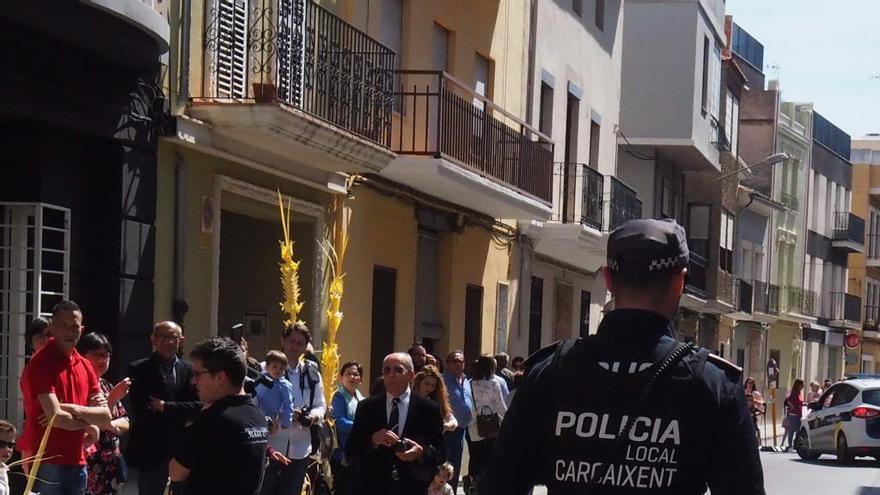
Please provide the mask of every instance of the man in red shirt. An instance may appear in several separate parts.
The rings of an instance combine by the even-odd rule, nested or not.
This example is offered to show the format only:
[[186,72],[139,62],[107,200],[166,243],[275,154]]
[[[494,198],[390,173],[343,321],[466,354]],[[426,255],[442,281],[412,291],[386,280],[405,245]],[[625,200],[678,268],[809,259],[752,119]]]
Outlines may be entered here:
[[101,394],[98,379],[90,363],[77,352],[75,347],[83,331],[82,314],[78,306],[73,301],[62,301],[54,306],[49,327],[52,337],[43,349],[36,353],[24,369],[21,380],[26,418],[25,429],[30,431],[25,436],[31,444],[26,446],[30,452],[37,453],[49,417],[55,417],[39,472],[35,490],[43,495],[82,495],[85,491],[87,478],[84,445],[85,440],[94,441],[99,436],[96,425],[109,424],[112,418],[105,399]]

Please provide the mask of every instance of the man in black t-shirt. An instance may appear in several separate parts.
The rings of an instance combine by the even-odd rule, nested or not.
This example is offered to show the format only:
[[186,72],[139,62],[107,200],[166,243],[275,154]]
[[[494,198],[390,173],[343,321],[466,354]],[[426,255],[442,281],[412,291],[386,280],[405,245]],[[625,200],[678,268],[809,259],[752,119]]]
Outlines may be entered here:
[[192,495],[228,493],[239,495],[255,495],[259,493],[265,462],[268,430],[265,417],[248,395],[244,394],[242,387],[246,371],[246,359],[242,350],[229,339],[214,338],[202,341],[189,353],[193,366],[193,382],[205,407],[194,423],[187,429],[169,466],[172,494],[177,495]]

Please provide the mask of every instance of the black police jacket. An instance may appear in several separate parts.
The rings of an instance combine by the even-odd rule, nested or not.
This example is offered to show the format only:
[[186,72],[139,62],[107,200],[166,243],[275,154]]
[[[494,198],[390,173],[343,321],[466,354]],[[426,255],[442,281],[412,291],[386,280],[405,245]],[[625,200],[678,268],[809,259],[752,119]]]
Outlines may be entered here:
[[[480,495],[525,495],[535,483],[547,485],[549,494],[704,494],[708,484],[713,495],[741,495],[764,494],[762,470],[753,425],[746,406],[738,368],[716,357],[707,358],[708,352],[691,352],[658,381],[641,413],[632,411],[650,375],[656,371],[657,364],[676,343],[668,320],[655,313],[624,308],[607,314],[595,336],[578,340],[565,353],[559,353],[560,343],[541,350],[529,359],[531,368],[517,391],[503,422],[490,465],[480,481]],[[615,459],[606,458],[618,434],[633,421]],[[595,483],[590,482],[597,471],[603,476]]]

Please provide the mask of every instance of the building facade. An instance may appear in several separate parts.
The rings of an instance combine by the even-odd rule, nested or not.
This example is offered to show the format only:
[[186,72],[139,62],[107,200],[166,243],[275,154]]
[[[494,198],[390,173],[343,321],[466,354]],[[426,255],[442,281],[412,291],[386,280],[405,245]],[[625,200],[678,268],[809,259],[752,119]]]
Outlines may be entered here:
[[[634,0],[624,3],[624,22],[621,97],[621,124],[618,139],[618,177],[638,191],[643,203],[643,216],[655,218],[673,218],[687,228],[691,259],[688,283],[677,325],[679,336],[716,350],[719,346],[719,314],[732,309],[732,287],[725,283],[733,279],[719,272],[721,256],[714,248],[721,239],[723,222],[726,240],[731,218],[721,216],[725,208],[732,209],[733,194],[721,194],[722,190],[731,191],[730,184],[722,179],[722,153],[728,153],[726,161],[730,167],[736,161],[729,149],[728,134],[723,121],[728,93],[737,97],[741,87],[730,78],[734,91],[729,93],[727,84],[722,85],[722,52],[727,43],[724,26],[724,2],[699,0],[670,3]],[[712,185],[713,197],[708,196],[707,185]]]
[[809,175],[808,214],[808,233],[805,262],[804,285],[816,293],[817,324],[803,330],[804,352],[802,376],[806,381],[828,379],[837,380],[844,376],[845,357],[844,352],[844,340],[847,331],[858,331],[862,325],[862,290],[850,294],[850,277],[848,273],[848,257],[850,253],[864,253],[865,219],[852,212],[852,165],[850,161],[851,139],[847,134],[817,112],[812,112],[812,145]]
[[344,322],[338,338],[343,357],[364,363],[370,376],[376,375],[384,354],[420,342],[440,356],[460,347],[470,356],[505,348],[517,306],[520,249],[515,222],[550,218],[553,145],[523,121],[528,10],[517,2],[502,0],[474,5],[458,0],[423,6],[406,0],[319,2],[292,0],[273,4],[256,0],[215,0],[206,4],[178,2],[171,20],[175,33],[172,67],[190,67],[170,74],[168,91],[173,95],[177,129],[163,140],[160,152],[157,235],[163,241],[156,257],[157,272],[155,317],[183,320],[191,339],[228,334],[232,325],[241,321],[253,355],[278,346],[283,317],[278,279],[279,199],[291,205],[294,248],[305,306],[301,316],[319,342],[325,325],[326,290],[330,267],[323,244],[332,221],[329,210],[341,197],[349,208],[349,247],[345,259]]
[[[634,190],[617,177],[617,130],[619,126],[623,19],[621,2],[581,1],[568,4],[545,0],[532,3],[534,47],[530,57],[529,112],[539,131],[555,141],[553,188],[553,214],[549,221],[520,222],[519,227],[526,239],[523,262],[523,287],[519,303],[524,308],[519,323],[521,331],[511,348],[517,354],[531,353],[554,341],[595,332],[607,299],[604,280],[598,272],[606,263],[605,247],[608,233],[626,220],[641,217],[641,204]],[[579,50],[560,50],[559,46],[577,45]]]
[[145,339],[151,327],[154,282],[156,165],[158,136],[163,126],[164,95],[158,83],[165,68],[159,57],[167,51],[171,32],[162,12],[143,2],[91,1],[61,3],[36,1],[8,4],[0,15],[0,36],[9,47],[8,62],[0,72],[0,90],[9,97],[0,110],[0,136],[8,153],[0,193],[0,356],[0,416],[17,424],[22,418],[18,380],[30,350],[24,334],[31,318],[50,315],[53,304],[66,297],[76,300],[83,310],[85,328],[106,334],[116,349],[113,374],[135,356],[132,343]]
[[880,135],[873,134],[852,142],[851,160],[853,165],[852,188],[852,213],[866,220],[865,253],[850,253],[848,268],[848,293],[861,295],[864,303],[862,314],[863,324],[860,332],[849,330],[848,335],[857,334],[859,339],[850,338],[845,347],[846,357],[845,373],[875,373],[878,369],[876,364],[880,357],[880,337],[877,324],[880,319],[880,168]]

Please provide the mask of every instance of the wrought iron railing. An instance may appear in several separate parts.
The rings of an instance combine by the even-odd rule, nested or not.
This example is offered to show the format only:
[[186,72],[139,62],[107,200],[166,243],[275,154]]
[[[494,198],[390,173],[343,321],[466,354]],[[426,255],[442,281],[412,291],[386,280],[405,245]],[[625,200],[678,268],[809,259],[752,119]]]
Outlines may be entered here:
[[814,291],[794,286],[785,286],[783,289],[783,299],[780,303],[785,312],[794,313],[806,316],[816,316],[816,310],[815,306],[816,300],[816,294]]
[[548,203],[552,202],[553,144],[549,138],[458,80],[442,71],[427,71],[406,70],[399,71],[403,87],[396,95],[402,98],[403,117],[395,127],[392,148],[399,153],[448,157],[482,175],[491,177]]
[[861,322],[861,298],[858,296],[841,292],[832,292],[830,302],[830,312],[829,319],[833,321],[838,321]]
[[705,297],[707,284],[707,270],[708,260],[702,256],[694,252],[690,252],[689,257],[689,262],[687,276],[687,289],[694,294]]
[[582,177],[582,200],[581,223],[602,231],[603,223],[603,212],[604,176],[594,169],[585,164],[581,164]]
[[769,284],[762,281],[753,281],[753,311],[757,313],[761,313],[774,316],[779,314],[779,287],[773,284]]
[[866,237],[867,246],[866,249],[866,257],[870,260],[875,260],[880,259],[880,234],[867,234]]
[[753,285],[746,281],[741,279],[736,279],[736,285],[735,294],[736,300],[734,306],[737,311],[748,314],[752,313],[753,307]]
[[880,321],[880,306],[876,305],[864,305],[864,316],[863,318],[865,322],[871,322],[876,326]]
[[865,239],[865,220],[847,211],[836,211],[834,217],[833,240],[840,241],[850,241],[860,245],[864,245]]
[[614,230],[625,222],[629,220],[641,218],[642,214],[642,202],[637,196],[637,192],[632,188],[614,176],[610,176],[610,193],[608,205],[609,213],[609,226],[608,230]]
[[779,315],[780,309],[780,287],[774,284],[770,284],[768,287],[768,313],[772,315]]
[[725,128],[717,119],[713,117],[713,142],[716,146],[719,152],[727,152],[731,151],[731,143],[727,136]]
[[795,194],[782,192],[780,199],[782,204],[783,204],[791,210],[795,211],[799,211],[799,198]]
[[297,108],[353,133],[387,147],[391,144],[394,67],[394,52],[311,0],[216,0],[207,11],[204,45],[205,63],[201,98],[217,100],[274,101]]
[[719,268],[717,272],[716,293],[716,300],[735,306],[737,299],[737,278],[730,273]]
[[[552,220],[567,223],[581,223],[602,231],[602,206],[604,190],[604,176],[595,169],[584,163],[567,163],[561,162],[554,164],[555,172],[555,180],[558,190],[555,195],[557,202]],[[581,198],[581,216],[576,216],[576,198],[579,193]]]

